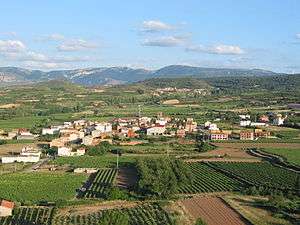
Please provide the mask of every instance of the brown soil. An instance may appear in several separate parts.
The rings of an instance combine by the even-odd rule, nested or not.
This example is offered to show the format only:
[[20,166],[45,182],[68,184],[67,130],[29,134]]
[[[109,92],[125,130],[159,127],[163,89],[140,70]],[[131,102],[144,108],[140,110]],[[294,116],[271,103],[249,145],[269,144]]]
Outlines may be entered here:
[[216,197],[194,197],[194,198],[182,200],[180,202],[187,213],[195,220],[199,218],[203,220],[209,225],[220,225],[224,224],[237,225],[242,225],[249,224],[240,214],[235,211],[220,198]]
[[116,183],[118,187],[131,190],[135,185],[137,181],[137,173],[135,169],[131,167],[121,167],[118,172],[116,180]]

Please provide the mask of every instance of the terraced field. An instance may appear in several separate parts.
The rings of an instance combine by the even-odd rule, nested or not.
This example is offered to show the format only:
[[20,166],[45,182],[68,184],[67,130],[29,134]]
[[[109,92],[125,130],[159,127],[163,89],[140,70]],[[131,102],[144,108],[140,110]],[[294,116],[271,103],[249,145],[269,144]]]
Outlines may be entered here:
[[53,208],[45,207],[23,207],[15,209],[14,215],[9,217],[0,217],[0,225],[35,225],[33,224],[40,225],[51,225],[52,219],[54,213],[54,209]]
[[[154,204],[147,204],[138,206],[133,208],[121,209],[114,209],[121,211],[129,216],[129,224],[132,225],[172,225],[174,224],[171,218],[168,213],[161,208],[158,204],[152,203]],[[56,216],[53,220],[53,225],[98,225],[104,211],[99,211],[88,214],[83,215],[61,216]]]
[[101,169],[100,171],[99,169],[92,181],[91,185],[86,191],[84,195],[84,197],[89,198],[100,198],[104,197],[104,193],[106,189],[111,187],[112,186],[114,182],[116,177],[117,171],[116,169]]
[[239,190],[242,185],[242,183],[223,174],[208,166],[203,163],[199,162],[194,162],[196,163],[188,163],[189,167],[191,168],[192,172],[194,175],[194,180],[192,184],[188,184],[181,187],[180,186],[179,192],[182,193],[191,194],[205,192],[213,192],[234,191]]
[[286,169],[274,166],[269,163],[256,163],[234,162],[210,162],[209,164],[216,168],[223,170],[235,176],[246,180],[252,184],[258,186],[262,185],[274,188],[289,189],[293,190],[300,189],[300,175],[295,172],[290,171]]

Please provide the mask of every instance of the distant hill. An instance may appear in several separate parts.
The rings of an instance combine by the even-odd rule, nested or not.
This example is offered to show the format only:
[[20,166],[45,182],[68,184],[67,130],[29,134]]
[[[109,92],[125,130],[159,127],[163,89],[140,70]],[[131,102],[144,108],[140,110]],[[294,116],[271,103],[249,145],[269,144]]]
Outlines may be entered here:
[[179,65],[170,65],[157,70],[134,69],[127,67],[106,67],[92,68],[69,70],[58,70],[47,72],[36,70],[31,70],[15,67],[0,67],[0,85],[4,85],[27,84],[52,80],[67,80],[77,84],[89,86],[106,85],[114,85],[137,82],[153,78],[185,77],[190,77],[191,76],[199,78],[218,77],[255,76],[265,76],[284,75],[282,74],[278,74],[270,71],[255,69],[229,69],[211,68],[195,67]]

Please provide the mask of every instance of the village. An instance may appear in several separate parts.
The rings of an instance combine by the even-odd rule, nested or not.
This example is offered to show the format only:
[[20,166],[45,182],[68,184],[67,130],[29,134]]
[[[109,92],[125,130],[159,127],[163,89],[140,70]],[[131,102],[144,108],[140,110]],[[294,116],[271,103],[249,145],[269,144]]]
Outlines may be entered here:
[[[107,122],[98,122],[82,119],[53,126],[42,128],[41,134],[33,134],[28,130],[23,128],[0,134],[0,140],[37,140],[41,137],[47,137],[51,139],[47,144],[53,149],[57,151],[57,156],[65,157],[72,156],[81,156],[86,154],[87,147],[92,146],[96,146],[103,142],[107,142],[110,144],[128,146],[138,145],[144,143],[143,137],[155,137],[160,136],[165,137],[184,138],[188,135],[193,134],[197,134],[204,141],[226,141],[230,140],[253,141],[263,138],[276,138],[266,129],[269,125],[278,126],[282,126],[286,118],[280,114],[272,115],[272,121],[268,115],[260,115],[258,122],[251,121],[250,115],[239,115],[240,120],[238,125],[240,129],[229,130],[218,127],[218,117],[214,122],[207,121],[203,124],[199,124],[192,118],[181,119],[164,116],[160,113],[155,117],[145,117],[117,118]],[[1,156],[1,163],[7,163],[21,162],[28,163],[35,163],[39,161],[41,157],[41,151],[24,145],[20,153],[16,155]]]

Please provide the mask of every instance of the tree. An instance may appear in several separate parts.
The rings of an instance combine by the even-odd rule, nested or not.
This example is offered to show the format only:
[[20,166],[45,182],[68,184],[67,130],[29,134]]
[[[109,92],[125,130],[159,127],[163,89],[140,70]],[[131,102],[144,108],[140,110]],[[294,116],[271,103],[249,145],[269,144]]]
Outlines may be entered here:
[[111,144],[110,146],[109,142],[105,141],[95,146],[89,147],[88,150],[88,155],[93,156],[102,155],[106,153],[111,150]]
[[129,225],[129,216],[126,214],[122,212],[118,211],[107,211],[103,213],[103,215],[100,220],[98,224],[99,225]]

